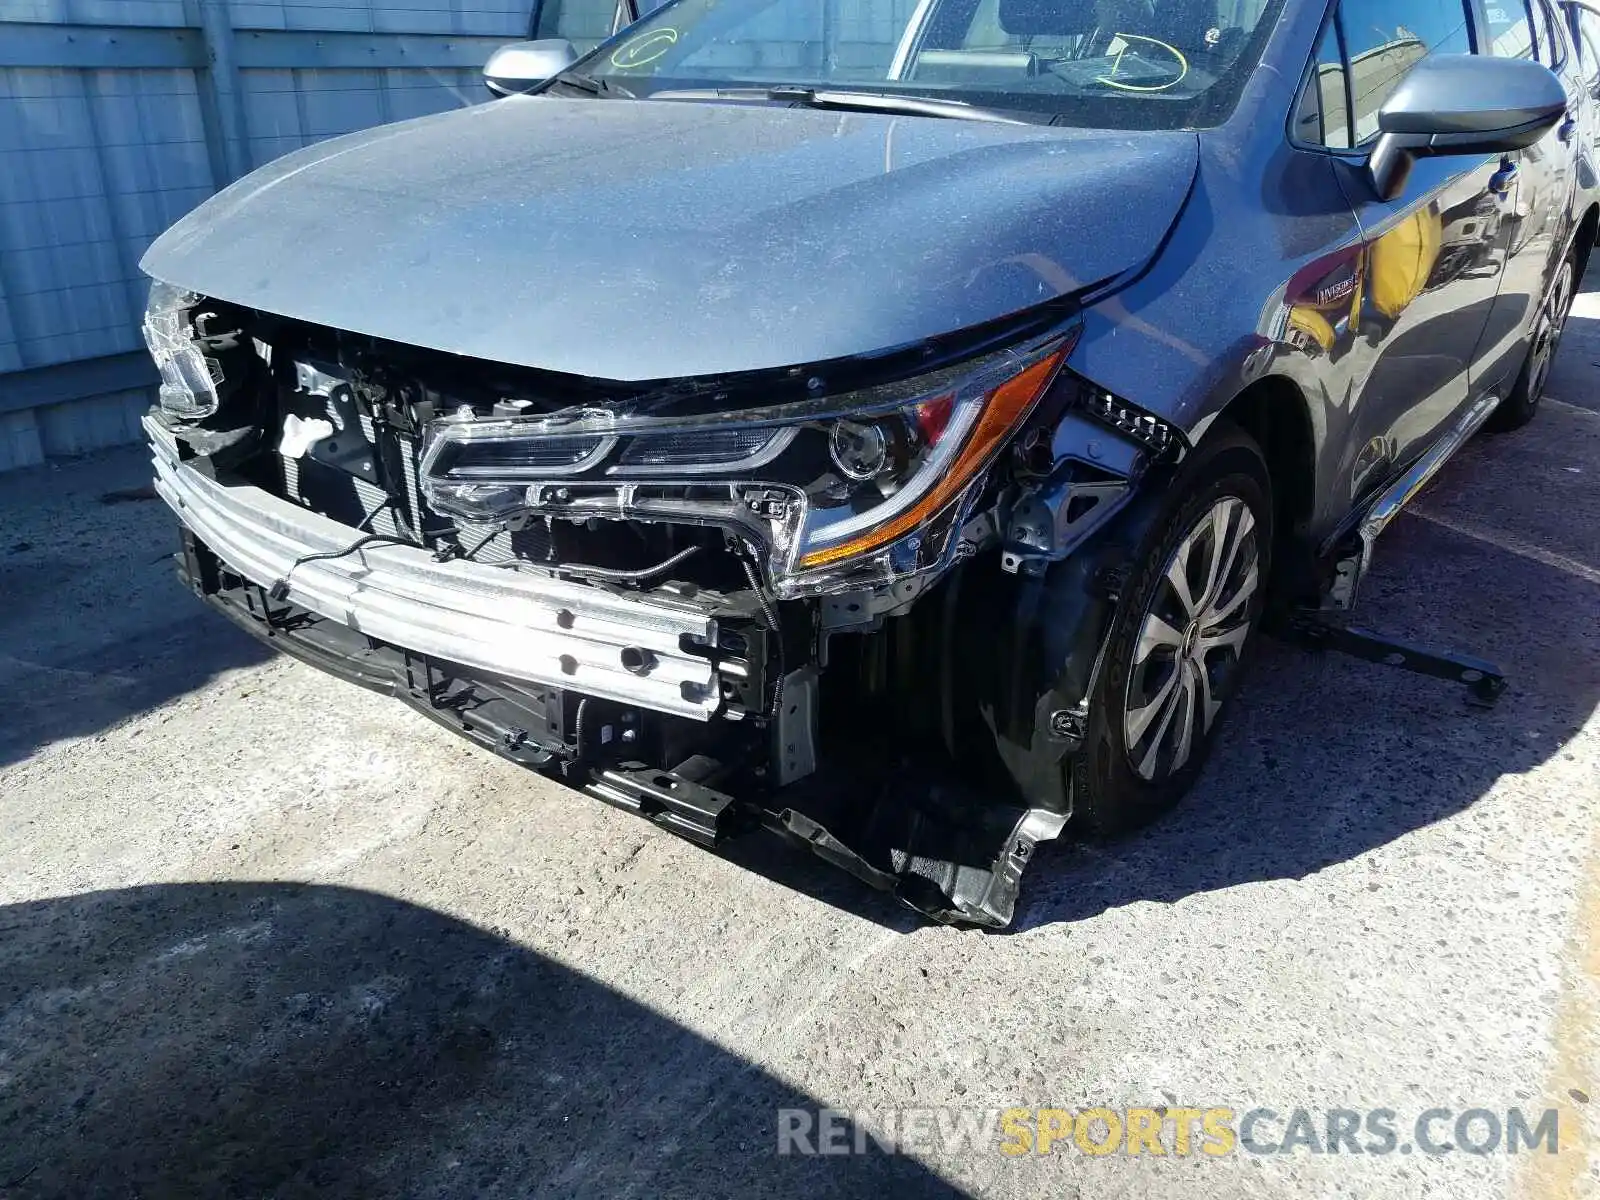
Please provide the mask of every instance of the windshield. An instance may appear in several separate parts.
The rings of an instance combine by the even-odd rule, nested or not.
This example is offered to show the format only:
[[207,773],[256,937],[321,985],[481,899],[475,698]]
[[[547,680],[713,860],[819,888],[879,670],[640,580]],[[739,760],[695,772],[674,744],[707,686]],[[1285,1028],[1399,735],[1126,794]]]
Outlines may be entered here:
[[607,85],[607,94],[670,98],[673,91],[806,88],[954,101],[1037,120],[1084,126],[1165,129],[1211,126],[1226,119],[1260,57],[1283,0],[829,0],[805,5],[794,0],[674,0],[597,49],[574,69]]

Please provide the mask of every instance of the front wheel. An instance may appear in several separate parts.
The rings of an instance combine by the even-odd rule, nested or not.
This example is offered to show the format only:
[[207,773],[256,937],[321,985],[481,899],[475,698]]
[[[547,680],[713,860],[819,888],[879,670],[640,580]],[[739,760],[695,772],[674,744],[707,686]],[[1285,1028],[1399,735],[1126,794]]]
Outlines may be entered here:
[[1205,761],[1238,684],[1263,611],[1271,562],[1273,519],[1269,475],[1256,444],[1240,431],[1215,432],[1185,463],[1171,489],[1171,498],[1144,546],[1113,618],[1109,647],[1091,698],[1088,737],[1073,766],[1074,813],[1093,834],[1113,835],[1139,827],[1173,807],[1189,790]]

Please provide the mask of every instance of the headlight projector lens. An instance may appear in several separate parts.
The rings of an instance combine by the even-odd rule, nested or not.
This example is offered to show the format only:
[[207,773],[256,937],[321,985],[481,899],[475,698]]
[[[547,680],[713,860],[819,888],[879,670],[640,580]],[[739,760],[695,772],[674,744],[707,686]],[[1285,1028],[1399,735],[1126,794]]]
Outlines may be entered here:
[[842,420],[834,423],[829,436],[830,453],[835,464],[844,475],[855,481],[865,481],[873,478],[882,471],[888,460],[888,445],[884,432],[878,425]]

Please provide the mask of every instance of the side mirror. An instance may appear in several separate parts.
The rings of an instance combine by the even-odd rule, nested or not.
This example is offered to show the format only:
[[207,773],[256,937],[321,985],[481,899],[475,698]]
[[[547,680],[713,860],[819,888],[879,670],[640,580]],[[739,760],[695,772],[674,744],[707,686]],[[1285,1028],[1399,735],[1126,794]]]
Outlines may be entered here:
[[1380,198],[1391,201],[1403,191],[1415,158],[1445,155],[1487,155],[1517,151],[1535,144],[1567,113],[1568,99],[1562,83],[1548,68],[1532,60],[1471,55],[1435,55],[1421,60],[1399,85],[1379,113],[1380,137],[1368,164],[1373,186]]
[[490,91],[498,96],[522,93],[562,72],[576,62],[579,57],[572,43],[564,39],[544,39],[513,43],[500,47],[491,55],[483,70],[485,82]]

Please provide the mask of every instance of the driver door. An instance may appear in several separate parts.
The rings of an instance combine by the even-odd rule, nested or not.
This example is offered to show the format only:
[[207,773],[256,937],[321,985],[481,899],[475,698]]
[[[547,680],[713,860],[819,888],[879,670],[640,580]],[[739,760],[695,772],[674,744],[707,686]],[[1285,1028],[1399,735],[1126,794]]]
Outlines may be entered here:
[[1471,399],[1471,375],[1501,282],[1510,237],[1506,219],[1515,201],[1515,181],[1498,156],[1453,156],[1418,159],[1401,196],[1389,202],[1377,198],[1368,181],[1364,158],[1378,137],[1378,112],[1413,66],[1431,54],[1470,54],[1475,47],[1467,0],[1342,0],[1323,52],[1324,63],[1335,62],[1346,80],[1347,126],[1331,127],[1336,149],[1350,150],[1345,184],[1363,234],[1350,285],[1332,292],[1338,312],[1324,314],[1332,332],[1330,355],[1335,376],[1351,399],[1353,435],[1344,466],[1353,502],[1377,489],[1422,453]]

